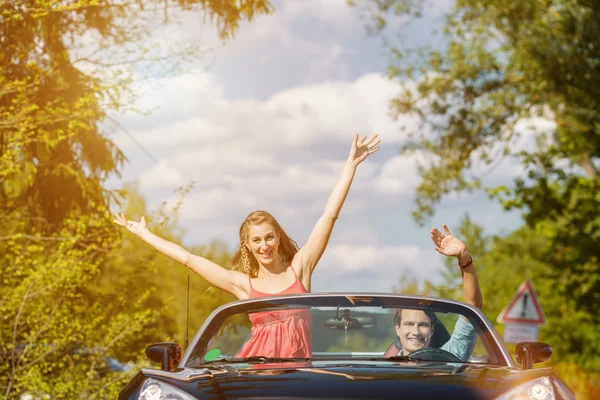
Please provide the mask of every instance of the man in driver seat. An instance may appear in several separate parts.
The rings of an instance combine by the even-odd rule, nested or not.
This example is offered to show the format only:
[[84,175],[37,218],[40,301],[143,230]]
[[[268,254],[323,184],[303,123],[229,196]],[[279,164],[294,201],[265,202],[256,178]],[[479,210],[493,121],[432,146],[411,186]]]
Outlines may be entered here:
[[[475,345],[476,333],[470,322],[463,316],[459,317],[456,323],[455,328],[451,336],[433,312],[420,310],[406,309],[398,309],[394,317],[394,323],[397,339],[385,352],[384,357],[391,357],[401,355],[407,355],[426,348],[438,348],[454,355],[463,361],[468,361]],[[451,234],[448,228],[444,223],[443,227],[445,234],[441,233],[436,227],[430,231],[430,236],[435,244],[438,252],[444,255],[457,258],[463,280],[464,301],[476,307],[481,309],[483,302],[472,258],[464,243]]]
[[395,330],[398,338],[385,353],[385,357],[392,357],[398,355],[407,355],[426,348],[438,348],[454,355],[463,361],[468,361],[476,341],[476,333],[473,327],[465,317],[459,317],[451,337],[446,329],[433,312],[413,309],[400,309],[395,312],[394,321]]

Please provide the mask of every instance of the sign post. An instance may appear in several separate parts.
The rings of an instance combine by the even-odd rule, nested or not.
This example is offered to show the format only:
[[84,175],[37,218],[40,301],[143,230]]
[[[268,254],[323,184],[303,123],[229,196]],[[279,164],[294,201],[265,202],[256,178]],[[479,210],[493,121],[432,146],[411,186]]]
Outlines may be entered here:
[[497,317],[497,322],[501,323],[506,325],[504,331],[504,341],[508,343],[512,343],[516,344],[525,341],[537,341],[538,327],[546,324],[546,319],[536,293],[531,282],[527,280],[522,283],[513,297],[508,304]]

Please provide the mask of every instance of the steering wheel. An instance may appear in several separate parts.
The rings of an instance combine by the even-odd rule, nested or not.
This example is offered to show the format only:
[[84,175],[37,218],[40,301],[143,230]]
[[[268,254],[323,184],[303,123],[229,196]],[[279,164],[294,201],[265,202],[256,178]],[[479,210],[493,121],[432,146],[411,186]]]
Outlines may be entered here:
[[463,361],[458,357],[452,353],[442,349],[438,348],[429,347],[417,350],[413,352],[408,355],[409,357],[414,358],[420,359],[426,361],[436,361],[457,362],[462,363]]

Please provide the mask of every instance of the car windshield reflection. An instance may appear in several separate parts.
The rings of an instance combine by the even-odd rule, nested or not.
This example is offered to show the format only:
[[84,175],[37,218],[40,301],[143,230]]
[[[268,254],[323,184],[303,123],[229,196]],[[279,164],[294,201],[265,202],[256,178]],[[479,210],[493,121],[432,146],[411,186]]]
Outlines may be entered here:
[[273,298],[267,301],[255,301],[224,308],[215,313],[192,343],[192,349],[183,361],[187,367],[198,367],[208,364],[223,364],[230,363],[242,368],[244,364],[252,365],[282,363],[292,363],[296,366],[307,363],[339,361],[437,363],[466,363],[506,365],[506,361],[488,327],[476,311],[460,303],[418,298],[365,296],[361,297],[331,296],[292,296],[288,298]]

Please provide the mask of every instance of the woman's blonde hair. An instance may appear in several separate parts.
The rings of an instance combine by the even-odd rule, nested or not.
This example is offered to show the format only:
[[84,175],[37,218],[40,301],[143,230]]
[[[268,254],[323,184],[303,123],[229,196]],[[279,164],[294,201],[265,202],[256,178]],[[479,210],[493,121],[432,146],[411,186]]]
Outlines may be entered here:
[[259,269],[258,262],[247,247],[246,242],[248,239],[248,229],[250,225],[259,225],[265,223],[271,224],[274,228],[280,240],[279,245],[279,252],[284,262],[290,262],[299,250],[297,243],[289,237],[272,215],[265,211],[255,211],[249,214],[241,225],[239,231],[239,248],[230,261],[228,267],[231,269],[243,271],[253,278],[257,276]]

